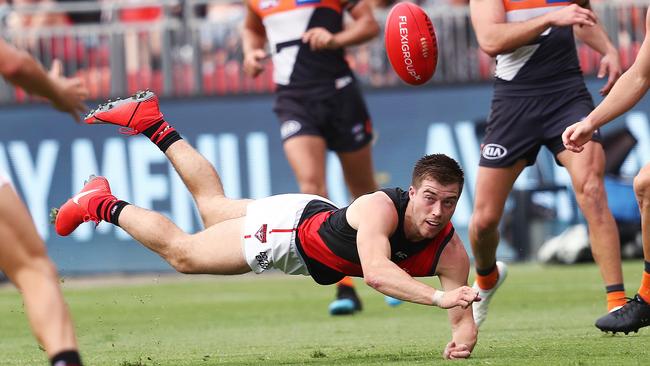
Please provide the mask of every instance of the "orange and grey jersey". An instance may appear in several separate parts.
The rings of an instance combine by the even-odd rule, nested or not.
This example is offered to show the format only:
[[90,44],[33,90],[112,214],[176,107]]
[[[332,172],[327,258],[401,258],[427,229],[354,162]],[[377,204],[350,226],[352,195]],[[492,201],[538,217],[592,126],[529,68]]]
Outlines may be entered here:
[[334,35],[343,29],[343,10],[350,10],[359,0],[248,0],[248,6],[261,18],[265,28],[274,67],[274,80],[278,87],[278,92],[287,89],[316,89],[320,86],[328,87],[332,89],[339,88],[348,84],[352,81],[351,71],[344,57],[344,49],[333,50],[311,51],[309,44],[302,43],[302,36],[309,29],[319,27],[325,28]]
[[[570,25],[566,27],[551,27],[547,29],[536,39],[530,43],[505,54],[501,54],[497,56],[495,95],[506,96],[532,96],[548,94],[584,84],[576,50],[573,29]],[[502,0],[505,8],[507,22],[523,22],[570,5],[572,1],[560,0]]]

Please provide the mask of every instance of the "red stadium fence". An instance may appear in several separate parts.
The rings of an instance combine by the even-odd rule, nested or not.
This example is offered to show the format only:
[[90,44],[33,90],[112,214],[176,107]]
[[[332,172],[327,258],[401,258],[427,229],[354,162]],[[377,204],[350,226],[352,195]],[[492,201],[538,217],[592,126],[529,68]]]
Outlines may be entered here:
[[[67,75],[78,75],[86,80],[94,99],[129,94],[137,90],[149,88],[164,96],[186,96],[267,93],[274,90],[271,63],[257,79],[247,78],[242,72],[240,30],[245,11],[241,2],[205,0],[161,0],[132,2],[124,1],[84,1],[48,3],[16,7],[0,6],[0,32],[7,40],[31,53],[45,65],[49,65],[54,58],[63,60]],[[425,7],[436,29],[440,54],[437,71],[431,84],[480,82],[492,79],[494,61],[479,49],[466,7],[431,5]],[[591,2],[620,53],[622,63],[626,68],[633,62],[645,34],[645,16],[650,0],[609,0],[605,2]],[[363,84],[371,88],[395,87],[403,85],[392,70],[386,57],[382,36],[369,43],[349,50],[349,61]],[[585,74],[592,75],[598,72],[600,56],[586,45],[578,44],[581,65]],[[26,100],[25,94],[0,81],[0,103],[21,102]],[[385,20],[387,9],[377,9],[376,14],[381,25]]]

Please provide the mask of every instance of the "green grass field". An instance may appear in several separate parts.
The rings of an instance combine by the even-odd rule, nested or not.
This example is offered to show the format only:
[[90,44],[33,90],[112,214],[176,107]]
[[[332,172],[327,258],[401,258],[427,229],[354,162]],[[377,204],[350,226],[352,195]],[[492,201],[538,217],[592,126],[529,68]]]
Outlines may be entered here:
[[[274,275],[237,277],[184,277],[181,281],[153,278],[130,285],[80,285],[71,280],[64,283],[65,294],[74,316],[83,356],[87,365],[151,366],[156,365],[403,365],[444,363],[440,354],[450,335],[445,310],[410,304],[388,309],[381,295],[358,282],[365,306],[364,311],[356,316],[334,318],[327,315],[326,308],[333,294],[333,288],[318,286],[308,278]],[[490,316],[482,328],[477,346],[470,360],[461,362],[470,365],[644,365],[650,364],[650,328],[633,335],[604,335],[593,326],[594,320],[604,312],[604,293],[596,266],[545,267],[534,265],[512,265],[509,277],[492,304]],[[18,294],[12,287],[0,288],[0,365],[46,365],[45,356],[30,334]],[[638,288],[642,265],[640,260],[624,265],[629,296]]]

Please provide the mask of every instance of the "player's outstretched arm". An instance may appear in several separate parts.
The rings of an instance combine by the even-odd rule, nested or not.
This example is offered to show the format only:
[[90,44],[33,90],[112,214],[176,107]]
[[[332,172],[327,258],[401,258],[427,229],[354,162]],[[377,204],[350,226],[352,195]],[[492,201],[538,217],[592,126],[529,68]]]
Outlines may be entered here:
[[349,11],[353,21],[346,25],[343,31],[333,34],[322,27],[315,27],[310,29],[303,35],[302,39],[303,43],[309,43],[312,50],[335,49],[344,48],[348,46],[360,44],[365,42],[377,36],[380,32],[380,28],[376,20],[369,4],[368,0],[362,0],[353,4],[349,2],[351,7]]
[[80,78],[66,78],[61,75],[61,65],[59,61],[54,61],[49,75],[38,62],[26,52],[17,49],[0,38],[0,74],[11,83],[22,88],[28,93],[37,95],[48,99],[56,109],[70,114],[76,121],[80,121],[80,114],[86,110],[83,100],[88,96],[88,92]]
[[254,77],[258,76],[264,69],[263,60],[268,56],[264,48],[266,41],[266,32],[261,19],[247,3],[246,15],[242,27],[243,70],[249,76]]
[[[563,142],[567,149],[574,152],[579,152],[583,150],[583,145],[590,140],[595,130],[629,110],[644,96],[650,87],[650,41],[646,33],[646,36],[635,61],[629,70],[625,72],[611,90],[609,94],[585,119],[570,126],[565,130],[562,136]],[[646,17],[646,31],[650,30],[650,11]]]
[[502,0],[470,0],[471,20],[477,35],[478,42],[482,50],[491,56],[506,53],[532,42],[551,26],[562,26],[581,25],[590,27],[596,24],[596,17],[592,11],[574,4],[523,22],[506,22],[505,8]]
[[[447,345],[443,353],[443,357],[447,359],[456,359],[469,357],[477,341],[478,331],[473,318],[471,305],[467,307],[456,307],[448,310],[448,314],[452,332],[452,339]],[[456,233],[451,241],[446,247],[442,254],[438,267],[439,277],[446,294],[449,294],[456,290],[467,287],[467,282],[469,271],[469,259],[465,249],[459,237]]]
[[348,208],[347,217],[350,224],[357,229],[357,246],[364,275],[364,279],[367,284],[382,293],[402,300],[425,305],[433,305],[445,308],[460,306],[469,307],[476,297],[475,291],[466,286],[447,293],[443,292],[416,280],[390,260],[390,244],[388,239],[397,227],[398,221],[397,213],[393,204],[389,197],[381,191],[363,196],[358,199]]

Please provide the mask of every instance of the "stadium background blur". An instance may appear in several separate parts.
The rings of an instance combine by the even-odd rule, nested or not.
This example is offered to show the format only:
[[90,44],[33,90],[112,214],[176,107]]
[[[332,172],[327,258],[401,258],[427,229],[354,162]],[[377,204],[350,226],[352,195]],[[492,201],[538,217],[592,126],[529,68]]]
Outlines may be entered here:
[[[38,58],[47,68],[55,58],[63,61],[66,75],[78,75],[87,82],[93,99],[123,96],[148,87],[163,97],[162,109],[168,119],[178,126],[186,138],[215,164],[221,173],[227,196],[254,198],[299,191],[284,156],[275,117],[272,113],[273,87],[271,63],[260,77],[251,79],[243,75],[239,26],[245,14],[241,2],[224,0],[102,1],[0,1],[0,35]],[[81,187],[84,179],[91,174],[109,175],[115,194],[140,206],[163,211],[185,230],[196,231],[200,224],[189,195],[166,159],[144,139],[118,137],[114,128],[73,125],[65,117],[32,100],[24,93],[0,81],[0,115],[5,130],[0,139],[0,168],[6,170],[29,207],[41,235],[45,238],[50,254],[63,274],[170,271],[167,264],[135,243],[117,228],[102,224],[94,231],[89,223],[67,238],[57,237],[48,221],[49,208],[58,206]],[[439,60],[434,80],[420,88],[407,87],[399,81],[386,59],[382,37],[348,51],[348,60],[362,83],[378,137],[373,151],[380,186],[409,186],[411,163],[426,153],[443,152],[459,160],[466,171],[467,182],[453,222],[465,240],[470,215],[483,123],[489,110],[493,60],[479,50],[464,0],[430,0],[420,2],[432,19],[438,36]],[[566,172],[554,165],[552,156],[544,151],[536,165],[527,169],[517,182],[508,207],[504,239],[512,245],[500,247],[499,257],[508,260],[533,260],[541,243],[581,221]],[[629,180],[650,158],[650,100],[645,100],[605,131],[612,136],[624,136],[628,139],[614,139],[610,188]],[[644,16],[650,0],[591,1],[619,51],[624,68],[630,66],[644,37]],[[598,70],[600,56],[585,45],[578,45],[581,66],[596,102],[602,82],[593,77]],[[331,199],[342,206],[350,200],[335,155],[328,159],[328,186]],[[610,189],[610,203],[621,212],[636,211],[631,189]],[[388,10],[377,0],[376,16],[382,25]],[[638,218],[619,216],[620,224],[634,226]],[[628,154],[630,137],[638,141]]]

